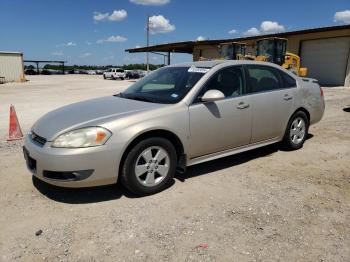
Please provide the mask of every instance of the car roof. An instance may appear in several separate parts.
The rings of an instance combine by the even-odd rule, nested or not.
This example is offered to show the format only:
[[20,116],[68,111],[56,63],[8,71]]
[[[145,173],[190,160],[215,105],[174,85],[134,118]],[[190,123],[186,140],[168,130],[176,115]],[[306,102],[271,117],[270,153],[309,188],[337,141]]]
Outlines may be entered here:
[[181,63],[172,65],[170,66],[179,67],[190,67],[192,66],[206,68],[212,68],[217,65],[225,62],[228,60],[212,60],[208,61],[204,61],[190,62]]
[[272,66],[277,68],[281,68],[281,67],[275,64],[267,62],[250,60],[211,60],[207,61],[202,61],[190,62],[182,63],[171,65],[171,67],[189,67],[193,66],[201,68],[212,68],[218,65],[241,65],[245,64],[260,65],[265,65]]
[[299,77],[290,71],[276,64],[268,62],[251,60],[208,60],[210,61],[205,61],[189,62],[176,64],[168,66],[166,67],[189,67],[194,66],[200,68],[207,68],[211,69],[217,66],[221,68],[226,66],[243,65],[263,65],[273,67],[287,74],[296,79]]

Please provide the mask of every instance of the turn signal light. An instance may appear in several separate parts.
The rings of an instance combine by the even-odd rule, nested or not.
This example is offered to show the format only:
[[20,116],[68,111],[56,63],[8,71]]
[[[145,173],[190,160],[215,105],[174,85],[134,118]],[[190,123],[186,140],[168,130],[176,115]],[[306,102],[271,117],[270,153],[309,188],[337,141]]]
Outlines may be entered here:
[[96,142],[101,142],[105,139],[106,135],[107,134],[101,131],[99,131],[98,133],[97,131],[96,138]]

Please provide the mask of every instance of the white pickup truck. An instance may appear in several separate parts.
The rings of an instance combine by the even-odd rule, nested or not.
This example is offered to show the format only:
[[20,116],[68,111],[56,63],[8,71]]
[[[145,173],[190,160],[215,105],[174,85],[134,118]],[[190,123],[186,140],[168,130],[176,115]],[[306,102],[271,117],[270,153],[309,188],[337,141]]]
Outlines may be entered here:
[[119,79],[124,80],[126,76],[126,73],[124,69],[118,68],[111,68],[109,69],[103,73],[104,80],[105,79],[109,78],[114,79]]

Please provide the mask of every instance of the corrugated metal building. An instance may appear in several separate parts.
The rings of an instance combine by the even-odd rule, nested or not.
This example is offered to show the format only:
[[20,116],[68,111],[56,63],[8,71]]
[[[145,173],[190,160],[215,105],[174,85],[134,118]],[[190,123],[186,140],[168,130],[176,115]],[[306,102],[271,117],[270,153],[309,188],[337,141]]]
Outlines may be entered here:
[[[350,25],[337,26],[309,29],[273,34],[231,39],[224,39],[200,41],[192,41],[173,43],[149,47],[149,51],[162,52],[188,53],[193,55],[193,60],[196,61],[202,57],[208,59],[214,59],[219,57],[218,50],[218,44],[228,42],[242,42],[248,44],[247,53],[255,54],[255,46],[256,40],[267,37],[282,37],[288,39],[287,51],[297,54],[301,57],[302,66],[308,68],[308,77],[315,78],[319,80],[322,85],[333,86],[350,86]],[[130,52],[143,52],[147,51],[147,47],[126,50]]]
[[23,81],[25,80],[24,73],[23,58],[23,54],[19,52],[6,52],[0,51],[0,82],[8,82]]

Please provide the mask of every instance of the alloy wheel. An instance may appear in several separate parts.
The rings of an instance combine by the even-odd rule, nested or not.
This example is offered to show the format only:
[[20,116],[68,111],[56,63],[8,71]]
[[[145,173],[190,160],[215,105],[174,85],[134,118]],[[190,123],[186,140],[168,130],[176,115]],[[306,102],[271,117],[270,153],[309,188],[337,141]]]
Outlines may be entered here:
[[137,180],[144,186],[151,187],[155,186],[162,182],[169,172],[170,168],[170,159],[167,151],[162,148],[158,146],[153,146],[144,150],[138,157],[136,161],[135,167],[134,169]]
[[298,144],[300,144],[304,139],[306,132],[306,125],[304,119],[300,117],[298,117],[292,122],[290,130],[290,137],[292,142],[297,145]]

